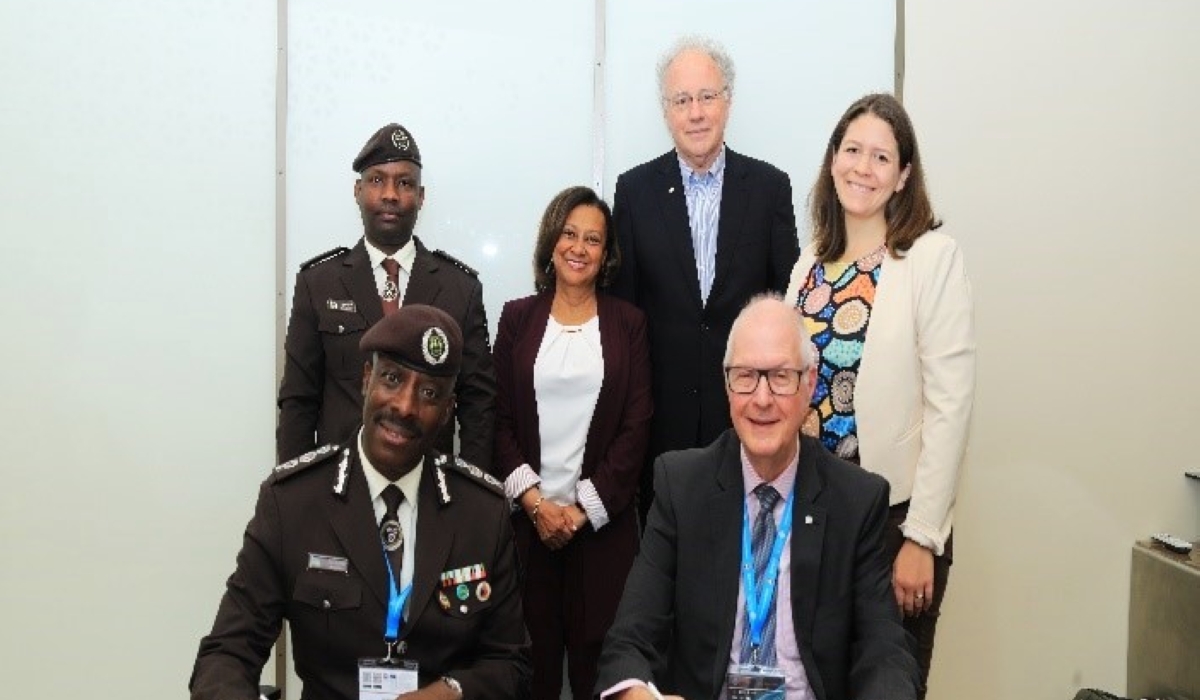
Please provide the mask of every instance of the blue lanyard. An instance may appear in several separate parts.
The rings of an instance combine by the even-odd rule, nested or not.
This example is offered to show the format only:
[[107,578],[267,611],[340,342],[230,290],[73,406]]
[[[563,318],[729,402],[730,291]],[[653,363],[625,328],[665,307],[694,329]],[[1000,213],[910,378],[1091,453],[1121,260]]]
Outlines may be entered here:
[[751,643],[757,647],[761,647],[763,630],[768,611],[774,598],[781,556],[784,544],[791,532],[794,489],[787,497],[781,521],[776,534],[764,574],[764,581],[757,582],[754,569],[748,506],[744,510],[742,540],[742,565],[743,585],[746,602],[747,623],[750,627]]
[[403,609],[411,593],[412,587],[411,581],[402,592],[398,592],[396,583],[389,557],[384,551],[384,558],[388,573],[389,585],[389,593],[385,635],[385,640],[390,648],[398,638],[399,631]]

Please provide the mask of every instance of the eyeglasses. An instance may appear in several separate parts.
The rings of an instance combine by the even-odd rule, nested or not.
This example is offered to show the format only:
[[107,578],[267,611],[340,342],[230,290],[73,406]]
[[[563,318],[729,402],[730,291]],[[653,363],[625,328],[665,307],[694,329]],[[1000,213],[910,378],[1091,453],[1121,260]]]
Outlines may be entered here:
[[766,378],[768,387],[771,393],[778,396],[790,396],[796,394],[799,390],[805,370],[786,368],[762,369],[733,366],[725,368],[725,375],[728,388],[736,394],[753,394],[757,389],[762,378]]
[[718,90],[703,90],[694,96],[688,93],[680,93],[664,98],[664,103],[674,111],[681,112],[688,110],[694,101],[704,108],[708,108],[716,104],[716,102],[726,96],[728,92],[728,85]]

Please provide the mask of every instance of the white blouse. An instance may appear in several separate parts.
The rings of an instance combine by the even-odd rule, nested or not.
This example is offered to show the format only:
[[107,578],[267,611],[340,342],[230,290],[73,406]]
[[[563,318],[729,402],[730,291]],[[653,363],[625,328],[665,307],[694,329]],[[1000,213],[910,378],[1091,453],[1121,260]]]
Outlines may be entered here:
[[575,503],[587,436],[603,380],[604,368],[598,315],[580,326],[564,326],[550,316],[534,366],[533,377],[540,430],[541,450],[540,488],[543,498],[564,505]]

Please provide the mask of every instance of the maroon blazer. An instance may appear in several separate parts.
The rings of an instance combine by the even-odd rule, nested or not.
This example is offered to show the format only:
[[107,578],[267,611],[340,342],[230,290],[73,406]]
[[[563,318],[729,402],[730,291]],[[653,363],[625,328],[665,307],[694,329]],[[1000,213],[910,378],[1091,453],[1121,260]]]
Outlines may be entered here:
[[[604,368],[604,376],[585,444],[581,478],[592,480],[611,521],[597,532],[586,525],[570,544],[589,551],[581,558],[594,576],[585,576],[588,599],[613,597],[613,610],[636,550],[638,534],[634,503],[645,458],[652,412],[650,365],[645,315],[633,305],[600,292],[597,302]],[[529,464],[536,473],[540,470],[540,432],[532,369],[546,329],[553,295],[552,291],[507,302],[501,313],[493,352],[497,383],[495,446],[493,460],[495,476],[503,481],[522,464]],[[524,512],[513,515],[519,555],[526,561],[529,546],[542,546]],[[606,627],[612,618],[605,614],[597,623]],[[597,601],[600,609],[609,607]]]

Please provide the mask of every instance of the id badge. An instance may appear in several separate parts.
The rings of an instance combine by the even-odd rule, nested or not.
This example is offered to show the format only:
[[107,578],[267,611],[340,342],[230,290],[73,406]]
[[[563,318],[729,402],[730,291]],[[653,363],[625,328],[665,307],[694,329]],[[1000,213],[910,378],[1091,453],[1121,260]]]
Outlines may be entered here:
[[744,665],[734,665],[729,668],[726,680],[729,700],[784,700],[786,689],[786,676],[783,670],[775,667]]
[[400,694],[418,690],[418,663],[411,660],[360,659],[358,663],[358,676],[359,700],[394,700]]

